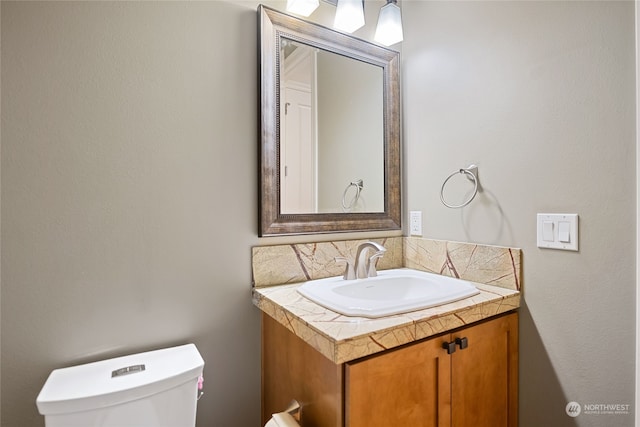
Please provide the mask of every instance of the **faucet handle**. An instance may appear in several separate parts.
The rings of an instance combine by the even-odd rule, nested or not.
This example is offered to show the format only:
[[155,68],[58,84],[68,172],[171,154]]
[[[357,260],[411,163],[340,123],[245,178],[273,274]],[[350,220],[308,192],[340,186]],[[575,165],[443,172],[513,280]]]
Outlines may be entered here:
[[[366,258],[370,250],[376,251],[374,255],[379,253],[381,257],[386,250],[382,245],[372,241],[368,241],[360,244],[357,249],[355,265],[356,275],[357,278],[363,278],[370,277],[370,273],[371,269],[370,265],[373,258],[374,257]],[[374,265],[373,269],[374,277],[376,274]]]
[[346,262],[346,266],[345,271],[343,277],[344,280],[352,280],[356,279],[356,275],[354,266],[352,262],[348,259],[345,257],[339,256],[334,258],[336,262]]
[[385,252],[384,250],[377,252],[369,258],[368,265],[368,274],[367,272],[368,277],[376,277],[377,275],[376,264],[376,260],[379,258],[383,257],[383,256]]

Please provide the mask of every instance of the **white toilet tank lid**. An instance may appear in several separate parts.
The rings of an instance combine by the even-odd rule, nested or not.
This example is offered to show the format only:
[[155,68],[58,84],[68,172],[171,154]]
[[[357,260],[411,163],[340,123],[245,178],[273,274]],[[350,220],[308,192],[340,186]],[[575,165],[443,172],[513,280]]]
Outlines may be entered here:
[[60,369],[52,371],[38,396],[36,401],[39,412],[43,415],[65,414],[96,409],[123,403],[147,397],[183,384],[200,376],[203,370],[204,362],[194,343],[180,346],[141,353]]

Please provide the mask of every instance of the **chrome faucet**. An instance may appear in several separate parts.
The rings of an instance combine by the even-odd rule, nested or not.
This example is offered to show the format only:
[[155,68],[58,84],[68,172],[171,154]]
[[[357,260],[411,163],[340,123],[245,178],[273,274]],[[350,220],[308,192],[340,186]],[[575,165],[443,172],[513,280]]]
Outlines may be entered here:
[[[377,276],[377,272],[375,267],[377,259],[382,257],[386,251],[386,248],[379,244],[374,242],[365,242],[358,246],[354,265],[350,259],[341,256],[335,257],[335,262],[345,262],[346,266],[343,279],[350,280]],[[368,258],[368,253],[371,249],[376,251]]]
[[[377,259],[383,256],[386,251],[386,248],[379,244],[374,242],[366,242],[359,245],[356,253],[355,266],[355,274],[357,279],[377,276],[377,272],[375,268],[375,263]],[[367,256],[370,249],[376,252],[370,257]]]
[[335,256],[335,261],[338,262],[345,262],[346,266],[345,271],[343,277],[344,280],[352,280],[356,279],[356,275],[354,267],[352,263],[348,258],[340,256],[336,257]]

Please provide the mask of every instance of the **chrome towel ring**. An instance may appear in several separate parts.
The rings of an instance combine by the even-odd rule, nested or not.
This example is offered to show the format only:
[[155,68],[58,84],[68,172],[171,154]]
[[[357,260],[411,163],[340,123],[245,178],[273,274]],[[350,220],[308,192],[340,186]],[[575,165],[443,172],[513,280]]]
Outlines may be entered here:
[[[358,201],[360,197],[363,186],[363,179],[357,179],[356,181],[352,181],[345,189],[342,196],[342,206],[344,212],[350,212]],[[351,187],[355,187],[356,192],[354,196],[347,205],[345,200],[347,193]]]
[[[444,181],[441,188],[440,197],[441,200],[444,205],[449,208],[461,208],[468,205],[475,197],[478,191],[478,167],[472,164],[465,168],[460,169],[447,177]],[[473,193],[470,198],[459,205],[452,205],[447,203],[444,198],[444,190],[445,186],[450,179],[457,174],[462,174],[466,176],[469,180],[473,181],[474,185]]]

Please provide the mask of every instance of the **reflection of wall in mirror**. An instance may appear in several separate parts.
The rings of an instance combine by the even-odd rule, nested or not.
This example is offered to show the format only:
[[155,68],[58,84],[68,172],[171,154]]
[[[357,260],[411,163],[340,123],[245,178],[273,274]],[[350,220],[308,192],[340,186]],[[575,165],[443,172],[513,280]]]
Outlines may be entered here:
[[[383,109],[383,71],[380,67],[332,53],[320,51],[317,58],[318,104],[318,122],[322,124],[318,129],[318,212],[342,212],[342,196],[349,183],[362,178],[364,185],[360,199],[350,212],[384,212],[384,146]],[[349,191],[346,198],[347,203],[352,199],[354,191]]]
[[281,112],[282,122],[280,140],[280,168],[281,212],[293,214],[317,212],[316,177],[315,98],[315,50],[289,41],[285,45],[282,54],[284,61],[281,86]]

